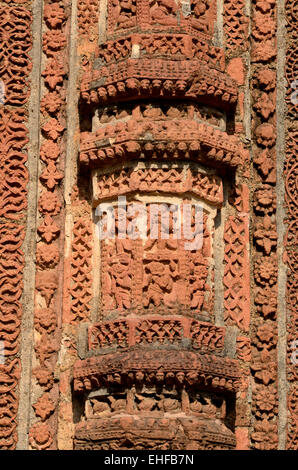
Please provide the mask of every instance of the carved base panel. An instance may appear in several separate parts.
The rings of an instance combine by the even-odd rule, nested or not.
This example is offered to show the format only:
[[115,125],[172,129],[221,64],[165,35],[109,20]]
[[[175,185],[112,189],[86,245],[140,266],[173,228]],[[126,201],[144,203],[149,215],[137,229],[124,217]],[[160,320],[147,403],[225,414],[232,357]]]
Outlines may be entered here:
[[235,448],[236,442],[235,437],[231,430],[215,419],[207,419],[195,417],[181,416],[174,418],[164,418],[155,417],[151,415],[139,417],[127,415],[123,414],[113,418],[104,418],[90,419],[77,425],[75,432],[75,449],[82,450],[162,450],[231,450]]

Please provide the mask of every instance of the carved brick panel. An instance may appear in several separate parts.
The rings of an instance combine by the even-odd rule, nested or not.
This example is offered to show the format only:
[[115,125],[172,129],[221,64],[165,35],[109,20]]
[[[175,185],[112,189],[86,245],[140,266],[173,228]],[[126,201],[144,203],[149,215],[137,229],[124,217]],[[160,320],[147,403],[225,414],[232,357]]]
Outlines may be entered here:
[[289,415],[287,431],[287,441],[286,446],[287,450],[297,450],[298,446],[298,416],[297,393],[297,303],[295,299],[297,291],[297,186],[295,182],[297,175],[297,149],[298,141],[297,118],[297,84],[296,70],[297,58],[297,5],[291,0],[287,0],[285,3],[287,26],[287,45],[285,69],[285,74],[287,81],[286,111],[288,120],[286,123],[286,143],[284,168],[285,188],[285,202],[287,214],[287,228],[284,240],[284,261],[287,265],[287,285],[286,292],[287,314],[287,377],[289,385],[287,406]]
[[96,350],[116,346],[117,348],[126,349],[136,345],[147,345],[159,343],[166,345],[177,343],[181,343],[185,340],[189,340],[193,349],[198,349],[220,354],[223,352],[225,332],[223,328],[217,327],[209,323],[196,321],[190,318],[176,316],[172,315],[168,317],[156,316],[150,315],[150,317],[139,318],[135,317],[100,323],[92,325],[89,329],[88,336],[89,350]]
[[42,74],[44,87],[40,102],[41,118],[40,172],[39,176],[40,188],[38,203],[39,217],[37,246],[36,251],[36,285],[34,326],[36,331],[34,348],[35,353],[31,392],[35,399],[32,404],[35,415],[30,424],[29,437],[30,448],[40,450],[57,448],[57,422],[58,384],[53,381],[57,357],[60,345],[61,290],[63,251],[63,195],[62,189],[64,174],[65,138],[66,123],[65,119],[66,97],[65,79],[68,73],[66,57],[68,4],[60,2],[45,4],[43,14],[45,27],[42,39],[42,46],[44,57]]
[[27,200],[27,185],[29,177],[26,165],[28,156],[28,101],[30,94],[31,49],[32,45],[32,14],[28,5],[23,6],[12,2],[8,5],[1,2],[0,7],[0,38],[1,42],[0,57],[0,182],[0,340],[0,448],[4,450],[12,450],[16,448],[18,438],[17,434],[19,398],[19,380],[21,375],[20,342],[21,323],[23,312],[22,298],[24,285],[23,274],[25,261],[23,244],[26,230]]

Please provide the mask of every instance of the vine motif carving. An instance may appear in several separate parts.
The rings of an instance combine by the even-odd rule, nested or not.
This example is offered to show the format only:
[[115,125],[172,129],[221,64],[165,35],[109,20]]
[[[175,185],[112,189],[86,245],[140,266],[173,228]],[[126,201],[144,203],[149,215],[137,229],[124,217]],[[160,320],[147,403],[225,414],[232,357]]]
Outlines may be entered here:
[[29,75],[32,67],[30,53],[32,45],[32,16],[29,7],[20,5],[25,2],[19,1],[8,5],[0,4],[0,34],[1,40],[0,63],[1,94],[0,107],[0,214],[1,218],[0,229],[0,342],[1,346],[0,361],[0,448],[4,450],[11,450],[15,449],[17,442],[18,387],[21,371],[19,335],[21,326],[22,312],[22,306],[24,254],[21,248],[25,237],[25,227],[26,219],[28,171],[26,167],[27,159],[28,129],[28,112],[26,107],[30,93],[30,84]]
[[5,105],[22,106],[26,103],[30,94],[30,90],[28,82],[28,76],[32,67],[29,53],[32,45],[31,28],[31,22],[32,20],[31,13],[27,8],[19,6],[9,7],[0,6],[0,25],[1,45],[0,60],[1,58],[0,77],[5,85]]
[[288,120],[286,123],[286,141],[284,171],[285,185],[285,203],[287,214],[287,229],[284,240],[284,261],[287,265],[287,284],[286,291],[287,313],[287,377],[289,385],[288,392],[288,416],[287,437],[286,450],[298,450],[298,419],[297,390],[297,365],[294,360],[296,351],[297,335],[297,303],[295,300],[295,294],[297,291],[297,238],[298,212],[297,207],[297,184],[295,183],[297,176],[297,161],[298,133],[296,124],[298,107],[292,98],[294,90],[292,87],[296,80],[297,58],[297,5],[291,0],[286,0],[285,5],[287,24],[287,45],[285,69],[285,74],[287,81],[287,94],[286,99]]
[[17,422],[18,402],[17,391],[21,368],[20,360],[18,358],[10,357],[7,354],[5,364],[0,364],[0,391],[1,395],[0,410],[0,446],[2,450],[11,450],[15,449],[17,441],[16,429],[17,427]]

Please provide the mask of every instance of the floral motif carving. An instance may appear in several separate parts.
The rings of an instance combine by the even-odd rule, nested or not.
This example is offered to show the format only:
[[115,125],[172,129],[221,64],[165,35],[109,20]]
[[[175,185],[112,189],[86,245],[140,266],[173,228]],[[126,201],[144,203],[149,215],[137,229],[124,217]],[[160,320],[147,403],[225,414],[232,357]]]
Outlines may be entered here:
[[269,255],[272,250],[276,248],[277,242],[277,234],[275,228],[276,226],[274,222],[273,223],[271,219],[268,215],[264,217],[263,221],[256,223],[254,235],[255,240],[257,246],[262,247],[266,255]]
[[275,183],[276,177],[276,157],[274,144],[276,140],[276,135],[274,126],[276,103],[276,94],[275,90],[276,76],[275,72],[270,69],[257,69],[255,81],[255,90],[254,95],[255,99],[255,103],[253,107],[256,113],[257,120],[260,124],[255,127],[255,139],[257,146],[256,154],[254,159],[254,163],[257,168],[259,174],[264,182],[271,183]]
[[53,268],[58,264],[59,260],[59,252],[57,246],[53,244],[49,245],[45,244],[39,244],[37,248],[36,259],[37,264],[41,269],[52,268]]
[[59,196],[55,192],[45,191],[47,190],[43,191],[39,199],[39,208],[41,213],[46,214],[53,216],[57,215],[60,212],[61,208],[61,203],[59,199]]
[[43,423],[39,422],[32,426],[29,432],[29,440],[30,444],[34,449],[39,450],[43,450],[47,449],[52,446],[53,441],[50,430],[47,424],[48,423]]
[[65,12],[63,8],[54,2],[53,4],[46,4],[44,8],[44,18],[49,27],[54,28],[60,27],[65,19]]
[[257,422],[255,426],[255,431],[252,435],[252,437],[255,442],[255,447],[260,450],[273,450],[277,448],[278,441],[277,436],[277,425],[273,423],[267,419],[262,421]]
[[35,329],[39,334],[35,342],[35,351],[38,364],[35,368],[33,374],[36,379],[32,384],[33,394],[36,381],[43,390],[43,395],[32,405],[36,415],[41,421],[36,422],[29,431],[29,442],[32,448],[40,450],[51,448],[56,448],[56,437],[57,433],[53,426],[57,403],[52,397],[57,396],[58,386],[53,379],[53,374],[59,348],[58,339],[58,323],[61,291],[59,273],[61,258],[63,211],[61,185],[63,181],[64,175],[60,168],[63,168],[66,94],[64,84],[68,72],[65,57],[65,51],[67,43],[65,26],[67,21],[68,11],[67,4],[60,2],[53,2],[45,4],[43,13],[46,28],[42,38],[43,52],[45,56],[45,67],[41,74],[44,80],[45,92],[40,102],[42,139],[40,151],[41,167],[39,178],[42,188],[39,196],[38,205],[40,216],[38,231],[40,238],[37,243],[36,254],[37,273],[36,278],[36,306],[34,322]]
[[38,227],[38,231],[42,238],[48,243],[52,242],[59,234],[60,233],[60,229],[55,223],[49,214],[46,214],[44,218],[43,223]]
[[277,238],[276,221],[275,217],[276,209],[276,137],[276,46],[277,42],[276,33],[277,22],[276,13],[276,4],[275,0],[263,1],[256,0],[253,5],[252,18],[252,77],[251,90],[253,102],[252,107],[253,152],[254,174],[258,182],[253,195],[254,217],[254,253],[253,270],[255,285],[254,301],[256,308],[252,323],[253,331],[251,339],[253,347],[251,368],[254,379],[252,412],[255,419],[254,424],[254,430],[251,435],[253,446],[258,449],[270,450],[276,449],[278,444],[277,425],[277,353],[276,349],[277,333],[275,322],[277,307],[277,286],[278,262],[276,254]]
[[36,378],[37,381],[40,386],[45,388],[46,391],[51,389],[53,386],[54,379],[53,374],[51,371],[42,367],[38,367],[33,370],[33,374]]
[[44,34],[43,39],[43,47],[44,51],[48,57],[55,57],[56,53],[59,52],[65,48],[66,44],[66,39],[65,34],[58,30],[49,30]]
[[276,259],[274,258],[271,259],[269,258],[264,259],[263,257],[259,257],[255,263],[254,274],[257,285],[264,286],[268,285],[271,286],[277,283],[277,272]]
[[41,396],[33,406],[35,410],[36,415],[42,419],[42,421],[45,421],[51,414],[54,410],[55,408],[54,404],[48,394],[49,393],[45,393],[45,394]]
[[41,334],[47,331],[49,333],[50,333],[55,330],[57,323],[56,315],[52,309],[50,308],[46,308],[38,310],[37,309],[35,316],[35,320],[36,328]]

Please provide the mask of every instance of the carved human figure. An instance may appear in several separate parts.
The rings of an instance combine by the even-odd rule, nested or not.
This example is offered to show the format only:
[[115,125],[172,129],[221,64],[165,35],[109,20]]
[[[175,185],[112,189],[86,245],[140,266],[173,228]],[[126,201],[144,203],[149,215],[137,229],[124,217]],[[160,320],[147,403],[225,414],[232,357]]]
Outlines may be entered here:
[[90,411],[90,407],[92,410],[92,415],[95,416],[103,416],[110,415],[111,411],[109,404],[103,401],[97,400],[99,399],[93,398],[95,399],[90,399],[90,403],[87,409],[87,405],[89,402],[87,399],[86,406],[86,411],[87,419],[88,417],[87,412],[89,415]]
[[121,412],[126,411],[127,404],[127,400],[124,398],[115,399],[112,395],[108,397],[108,401],[110,402],[112,411],[115,412]]
[[143,284],[144,292],[145,293],[144,300],[144,306],[147,307],[149,306],[151,302],[157,307],[161,305],[162,299],[165,304],[171,305],[170,296],[165,295],[172,292],[174,284],[173,278],[175,277],[176,269],[176,264],[173,260],[169,263],[151,261],[145,265]]
[[206,281],[208,270],[206,266],[198,264],[195,264],[195,262],[191,262],[191,274],[189,278],[190,284],[190,294],[191,308],[201,310],[204,302],[206,286]]
[[206,403],[207,404],[203,405],[203,413],[207,415],[210,418],[216,418],[217,413],[217,409],[215,405],[212,403],[212,399],[209,397],[204,397],[204,399]]
[[192,1],[192,16],[190,20],[193,26],[198,29],[205,32],[208,32],[208,18],[206,18],[206,14],[208,11],[210,7],[210,0],[196,0]]
[[179,400],[175,398],[167,397],[162,396],[162,398],[159,403],[159,409],[165,412],[179,412],[181,409]]
[[159,119],[163,117],[164,117],[163,113],[160,107],[159,106],[155,106],[151,104],[147,104],[146,103],[145,108],[143,111],[143,117],[149,119]]
[[137,407],[140,412],[148,412],[153,410],[156,406],[157,400],[152,397],[147,397],[140,394],[136,394],[135,396],[138,401]]
[[112,8],[110,14],[116,29],[120,29],[133,27],[136,23],[136,0],[112,0],[111,3]]
[[[110,298],[109,304],[113,303],[113,299],[116,301],[114,307],[121,309],[123,308],[127,309],[131,307],[131,261],[128,254],[123,253],[123,254],[118,256],[118,258],[113,260],[109,265],[109,273],[106,273],[106,281],[105,298]],[[110,305],[110,308],[113,308],[112,305]]]
[[176,15],[179,9],[179,5],[173,0],[152,0],[150,8],[150,14],[152,21],[152,23],[156,23],[167,26],[174,25],[178,24]]
[[200,400],[196,396],[195,400],[190,403],[190,409],[194,414],[198,414],[202,413],[203,407],[203,406]]

